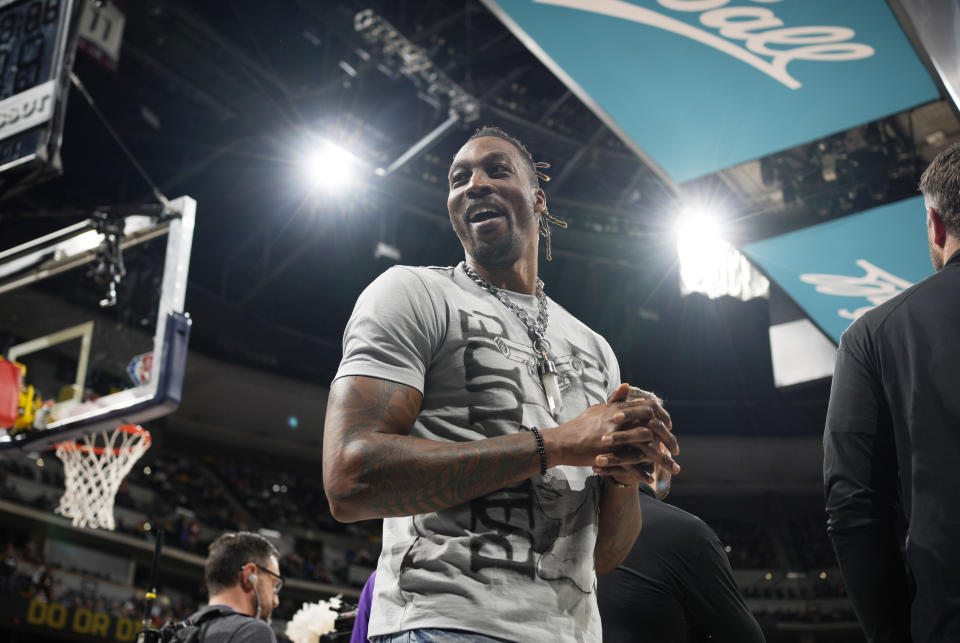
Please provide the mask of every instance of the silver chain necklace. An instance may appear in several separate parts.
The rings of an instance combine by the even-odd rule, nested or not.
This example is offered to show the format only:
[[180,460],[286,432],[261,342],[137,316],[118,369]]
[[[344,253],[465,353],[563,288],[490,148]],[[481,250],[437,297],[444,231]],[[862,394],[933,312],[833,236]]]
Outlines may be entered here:
[[559,388],[559,378],[557,369],[549,354],[550,344],[545,336],[549,320],[547,301],[543,282],[537,278],[535,294],[538,304],[538,317],[533,321],[523,308],[514,303],[503,291],[485,280],[464,262],[462,266],[465,273],[479,286],[490,293],[507,308],[523,323],[532,342],[537,361],[537,368],[546,397],[549,410],[554,419],[558,419],[564,408]]

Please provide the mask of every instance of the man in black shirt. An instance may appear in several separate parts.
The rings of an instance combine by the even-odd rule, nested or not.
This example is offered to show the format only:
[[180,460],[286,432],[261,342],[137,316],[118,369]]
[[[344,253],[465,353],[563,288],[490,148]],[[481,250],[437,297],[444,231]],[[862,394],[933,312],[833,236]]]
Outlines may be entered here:
[[200,641],[207,643],[276,643],[276,637],[268,624],[273,610],[279,603],[278,595],[284,581],[279,573],[277,549],[262,536],[248,532],[224,533],[210,545],[209,555],[205,565],[205,581],[209,595],[209,604],[187,620],[201,625]]
[[643,524],[640,534],[627,558],[612,572],[598,578],[598,597],[604,643],[683,643],[708,640],[712,643],[764,643],[762,631],[741,597],[729,561],[715,532],[697,517],[662,501],[670,490],[671,473],[659,465],[648,465],[653,469],[654,481],[639,485]]
[[[862,316],[843,334],[838,353],[824,436],[824,474],[828,528],[850,598],[869,642],[926,643],[960,641],[960,394],[956,381],[960,350],[960,146],[954,145],[936,158],[922,176],[920,187],[925,198],[929,247],[936,273]],[[906,519],[907,539],[898,538],[897,522]]]

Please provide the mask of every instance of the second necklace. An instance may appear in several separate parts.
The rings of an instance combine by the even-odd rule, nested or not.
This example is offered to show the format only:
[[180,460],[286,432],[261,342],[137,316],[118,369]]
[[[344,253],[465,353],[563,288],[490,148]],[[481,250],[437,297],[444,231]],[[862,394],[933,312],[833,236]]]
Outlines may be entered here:
[[509,299],[503,291],[485,280],[464,262],[462,264],[464,272],[476,283],[491,294],[506,307],[523,323],[532,342],[537,362],[537,368],[547,401],[549,411],[556,421],[563,410],[563,403],[559,387],[559,374],[549,354],[550,345],[545,336],[549,319],[543,281],[538,278],[536,284],[536,297],[539,309],[537,319],[533,321],[522,308]]

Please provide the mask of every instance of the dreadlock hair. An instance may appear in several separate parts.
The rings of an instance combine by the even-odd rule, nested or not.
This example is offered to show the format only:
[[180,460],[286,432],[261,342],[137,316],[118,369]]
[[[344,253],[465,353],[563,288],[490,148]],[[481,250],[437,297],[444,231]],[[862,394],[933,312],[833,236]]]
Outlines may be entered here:
[[[518,139],[496,126],[487,125],[478,129],[468,138],[468,142],[481,137],[496,137],[508,142],[518,149],[526,163],[526,167],[531,187],[536,189],[540,187],[539,181],[549,182],[551,178],[542,171],[550,167],[550,163],[539,161],[534,161],[532,155]],[[546,257],[548,261],[552,260],[552,249],[550,224],[566,229],[569,225],[564,221],[550,214],[545,206],[539,220],[538,227],[540,236],[545,237],[546,247]]]

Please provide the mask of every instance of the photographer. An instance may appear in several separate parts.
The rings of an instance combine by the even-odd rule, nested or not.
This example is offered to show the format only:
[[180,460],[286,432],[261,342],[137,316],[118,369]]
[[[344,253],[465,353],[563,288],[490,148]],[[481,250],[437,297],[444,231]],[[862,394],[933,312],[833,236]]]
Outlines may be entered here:
[[279,592],[283,585],[283,578],[279,575],[278,552],[272,544],[260,535],[248,532],[224,533],[210,545],[208,558],[205,564],[205,582],[209,595],[209,604],[192,616],[187,622],[200,624],[200,641],[207,643],[276,643],[276,638],[269,625],[271,613],[279,604]]

